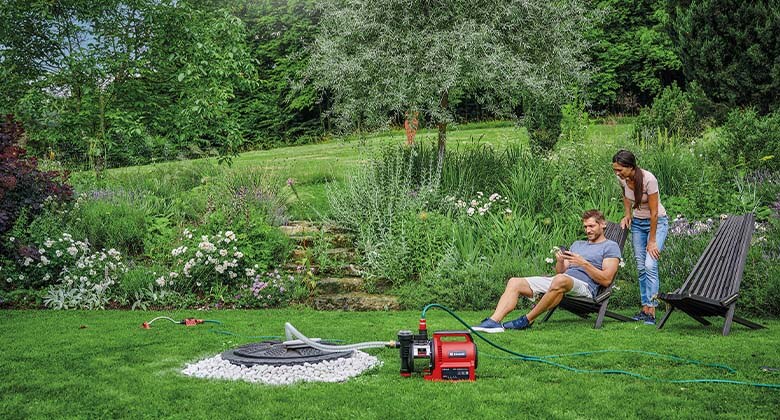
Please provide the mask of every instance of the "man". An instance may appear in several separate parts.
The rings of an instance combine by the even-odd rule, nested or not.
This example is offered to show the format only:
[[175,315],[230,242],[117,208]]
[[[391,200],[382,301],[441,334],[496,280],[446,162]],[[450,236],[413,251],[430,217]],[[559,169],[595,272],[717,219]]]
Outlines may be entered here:
[[[472,329],[479,331],[493,333],[502,332],[506,329],[516,329],[520,330],[530,328],[537,317],[547,310],[553,308],[559,304],[565,294],[594,298],[600,285],[606,287],[611,284],[618,269],[621,256],[619,245],[605,237],[606,220],[601,212],[595,209],[586,211],[581,217],[588,241],[574,241],[569,251],[560,251],[556,253],[556,276],[549,277],[510,278],[493,314]],[[516,307],[520,295],[530,298],[541,294],[545,294],[529,313],[511,321],[501,324],[502,319]]]

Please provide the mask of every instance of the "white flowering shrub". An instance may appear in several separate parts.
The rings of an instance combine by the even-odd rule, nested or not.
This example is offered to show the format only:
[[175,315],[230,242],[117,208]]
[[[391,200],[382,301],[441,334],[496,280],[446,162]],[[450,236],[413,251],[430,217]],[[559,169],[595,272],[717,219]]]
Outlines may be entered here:
[[15,277],[6,277],[6,283],[22,287],[32,284],[50,285],[48,293],[44,299],[44,304],[50,308],[61,309],[91,309],[104,308],[110,298],[110,287],[116,283],[127,268],[120,253],[114,249],[93,251],[87,241],[75,241],[69,233],[65,233],[56,240],[48,239],[36,247],[28,247],[27,253]]
[[224,285],[237,284],[246,277],[250,275],[254,276],[256,268],[247,264],[244,260],[244,254],[239,248],[239,242],[236,234],[232,231],[219,232],[215,235],[197,235],[195,230],[184,229],[180,241],[180,245],[169,252],[172,259],[171,271],[158,277],[155,281],[158,286],[181,291],[191,291],[207,289],[214,285]]
[[497,193],[493,193],[486,197],[483,192],[478,191],[474,197],[462,199],[452,196],[446,196],[445,201],[452,204],[457,213],[461,215],[465,215],[469,217],[476,216],[482,216],[501,213],[511,215],[512,211],[508,206],[509,201],[507,197],[503,197]]
[[284,275],[275,270],[265,274],[265,267],[252,261],[244,251],[254,255],[253,246],[232,231],[219,232],[214,235],[203,234],[198,235],[195,230],[184,229],[179,246],[169,251],[172,262],[170,272],[156,278],[155,282],[161,289],[174,290],[182,292],[208,292],[215,300],[245,307],[265,307],[274,306],[289,300],[289,291],[295,281],[294,276]]
[[91,285],[102,284],[109,280],[115,282],[120,274],[127,270],[119,252],[114,249],[93,251],[87,241],[76,241],[69,233],[63,233],[61,237],[56,239],[47,239],[40,244],[22,247],[20,254],[22,259],[17,263],[13,270],[4,270],[3,278],[8,288],[43,288],[54,285],[63,284],[73,285],[77,281],[87,283]]

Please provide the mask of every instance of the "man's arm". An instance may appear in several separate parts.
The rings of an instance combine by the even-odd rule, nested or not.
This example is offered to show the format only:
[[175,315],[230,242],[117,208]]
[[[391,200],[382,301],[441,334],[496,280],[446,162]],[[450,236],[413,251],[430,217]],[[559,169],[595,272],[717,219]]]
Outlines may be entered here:
[[575,264],[582,267],[586,272],[595,282],[604,287],[607,287],[611,285],[619,267],[619,258],[605,258],[602,263],[602,270],[598,269],[578,254],[563,255],[567,262],[571,264]]

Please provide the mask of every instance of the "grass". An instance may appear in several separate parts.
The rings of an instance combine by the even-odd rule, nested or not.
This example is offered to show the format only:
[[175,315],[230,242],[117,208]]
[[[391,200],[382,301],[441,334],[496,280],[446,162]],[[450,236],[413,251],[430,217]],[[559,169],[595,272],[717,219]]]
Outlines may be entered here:
[[[385,365],[342,384],[311,383],[274,387],[247,383],[197,379],[179,374],[184,365],[257,339],[211,334],[207,325],[191,328],[160,322],[150,330],[139,329],[140,323],[160,314],[178,318],[195,315],[223,321],[222,328],[246,335],[282,335],[285,320],[292,323],[305,334],[354,342],[393,339],[399,329],[414,329],[419,312],[350,313],[289,309],[284,310],[156,313],[107,311],[0,311],[0,327],[4,332],[0,355],[0,418],[161,418],[396,418],[410,416],[425,418],[507,418],[530,417],[553,418],[774,418],[780,405],[780,390],[723,384],[675,384],[644,381],[620,375],[577,374],[542,364],[493,358],[500,353],[478,340],[479,358],[476,383],[431,383],[419,378],[400,378],[397,349],[370,349]],[[761,371],[760,366],[780,367],[777,343],[780,338],[780,320],[762,321],[770,328],[753,332],[736,324],[729,337],[719,335],[720,322],[705,328],[681,314],[675,314],[663,331],[637,324],[608,321],[600,331],[568,314],[560,313],[547,323],[537,325],[530,331],[490,335],[493,341],[524,354],[545,355],[604,349],[631,349],[672,354],[709,363],[724,363],[738,370],[732,374],[710,367],[682,364],[635,354],[617,353],[555,359],[583,369],[622,369],[664,379],[720,377],[740,381],[780,383],[780,373]],[[460,329],[460,325],[441,310],[428,311],[428,324],[431,330]],[[482,318],[484,313],[465,312],[460,315],[472,322]]]
[[[389,130],[360,137],[354,136],[313,144],[242,153],[233,160],[232,167],[241,170],[247,168],[264,169],[285,179],[293,178],[298,196],[290,193],[289,212],[294,219],[320,220],[328,215],[328,206],[324,185],[331,181],[341,182],[349,172],[384,146],[406,142],[403,130]],[[477,144],[487,144],[499,148],[511,143],[527,143],[527,131],[506,122],[495,122],[452,126],[448,132],[448,147],[472,147]],[[136,176],[153,176],[181,166],[181,162],[165,162],[156,164],[112,169],[108,171],[108,177],[121,178],[125,175]],[[415,141],[419,143],[436,143],[438,134],[436,129],[421,129]],[[78,185],[80,176],[90,177],[91,173],[74,174],[74,182]],[[617,126],[597,129],[607,134]],[[216,159],[210,157],[209,162],[215,163]],[[216,174],[223,170],[215,169]]]
[[[329,210],[324,186],[330,181],[343,182],[348,174],[382,147],[406,142],[404,130],[390,130],[362,136],[353,136],[325,141],[320,143],[241,153],[233,162],[232,167],[241,170],[247,168],[264,169],[284,179],[291,178],[295,180],[296,195],[290,193],[289,212],[293,219],[320,220],[328,216]],[[502,148],[510,144],[526,144],[528,140],[527,130],[505,121],[450,126],[448,133],[447,148],[473,147],[486,144],[496,148]],[[631,124],[595,124],[588,127],[588,144],[611,144],[630,133]],[[174,168],[181,168],[181,162],[166,162],[147,165],[112,169],[108,171],[108,178],[116,177],[121,179],[123,175],[138,176],[159,176]],[[419,143],[436,144],[438,136],[437,129],[423,129],[418,131],[415,141]],[[74,174],[75,185],[79,185],[79,178],[85,175],[89,178],[91,173]],[[225,169],[215,168],[210,171],[216,175]],[[204,160],[215,164],[217,159],[209,158]],[[200,160],[187,161],[190,165]]]
[[[259,418],[378,418],[412,416],[427,418],[506,418],[527,417],[558,418],[722,418],[774,418],[780,403],[780,390],[723,384],[679,384],[645,381],[621,375],[597,375],[574,373],[542,364],[509,360],[483,342],[477,342],[480,354],[476,383],[431,383],[418,378],[400,378],[397,350],[368,350],[384,361],[383,366],[343,384],[311,383],[280,387],[190,378],[178,373],[187,364],[256,339],[212,334],[207,326],[191,328],[159,323],[150,331],[139,329],[140,323],[159,315],[216,318],[224,323],[223,328],[245,335],[281,335],[284,321],[290,321],[306,334],[355,342],[393,339],[399,329],[414,329],[419,313],[415,311],[368,313],[322,312],[301,308],[279,310],[199,312],[39,311],[0,311],[0,327],[5,333],[0,350],[0,418],[54,417],[191,418],[236,417]],[[662,353],[732,366],[736,373],[629,353],[611,353],[554,360],[582,369],[620,369],[662,379],[719,378],[741,381],[780,384],[780,372],[761,370],[761,366],[779,367],[780,320],[764,320],[767,330],[751,331],[736,324],[728,338],[720,335],[721,320],[706,328],[682,314],[675,314],[664,330],[608,320],[602,330],[592,330],[591,323],[559,311],[549,323],[536,325],[531,331],[490,335],[497,343],[525,354],[544,355],[608,349],[631,349]],[[402,130],[367,136],[294,147],[245,153],[234,159],[233,168],[264,168],[281,179],[294,178],[297,195],[290,193],[290,209],[293,218],[321,219],[327,211],[326,182],[343,182],[347,173],[384,145],[404,142]],[[448,147],[471,147],[477,143],[499,147],[528,141],[525,131],[506,123],[459,126],[450,130]],[[614,148],[630,131],[630,125],[620,123],[589,126],[587,143]],[[202,184],[200,172],[183,169],[182,186],[162,178],[156,180],[165,197],[187,194]],[[123,174],[155,179],[181,164],[172,162],[109,171],[109,178],[117,177],[119,186]],[[433,310],[427,316],[432,330],[462,329],[443,312]],[[435,130],[420,130],[417,142],[436,142]],[[486,313],[463,312],[464,318],[475,323]],[[218,177],[225,168],[211,167],[206,176]]]

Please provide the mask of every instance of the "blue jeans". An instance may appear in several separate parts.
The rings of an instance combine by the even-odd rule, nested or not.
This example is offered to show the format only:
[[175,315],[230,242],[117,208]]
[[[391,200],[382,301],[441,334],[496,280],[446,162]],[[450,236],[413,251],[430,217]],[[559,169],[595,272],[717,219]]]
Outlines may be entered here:
[[[650,230],[651,219],[641,219],[634,217],[631,224],[632,242],[637,264],[639,286],[640,290],[641,302],[642,306],[656,307],[659,302],[655,298],[659,292],[660,282],[658,270],[658,261],[646,252]],[[657,246],[660,252],[663,248],[668,231],[668,217],[658,217],[655,237]]]

